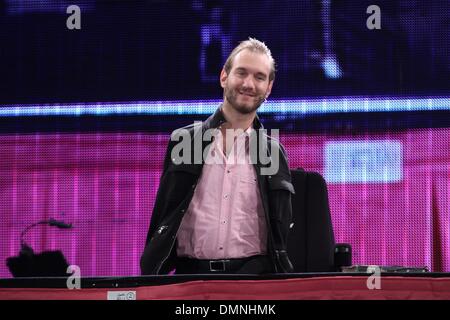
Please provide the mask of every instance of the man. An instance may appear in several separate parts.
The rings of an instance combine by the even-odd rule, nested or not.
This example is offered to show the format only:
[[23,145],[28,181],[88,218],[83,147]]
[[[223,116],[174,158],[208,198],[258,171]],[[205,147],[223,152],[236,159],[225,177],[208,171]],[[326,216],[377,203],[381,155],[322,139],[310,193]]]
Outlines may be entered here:
[[[174,131],[166,153],[163,172],[152,216],[145,249],[141,259],[142,274],[165,274],[176,268],[176,273],[189,274],[233,273],[248,274],[260,274],[278,272],[292,272],[292,266],[286,253],[287,237],[292,215],[291,196],[294,192],[285,151],[279,142],[266,135],[256,134],[263,128],[255,112],[270,94],[275,76],[275,63],[267,46],[258,40],[251,38],[240,43],[230,54],[220,74],[220,83],[224,91],[224,100],[220,107],[203,123],[197,123]],[[201,141],[201,161],[195,161],[196,140],[200,133],[203,137],[208,130],[215,130],[211,141]],[[177,158],[175,150],[179,150],[180,131],[186,133],[192,146],[182,151],[184,162]],[[263,171],[276,162],[276,172],[268,174]],[[257,145],[258,152],[256,157],[250,155],[251,147]],[[262,162],[263,155],[268,156],[269,162]]]

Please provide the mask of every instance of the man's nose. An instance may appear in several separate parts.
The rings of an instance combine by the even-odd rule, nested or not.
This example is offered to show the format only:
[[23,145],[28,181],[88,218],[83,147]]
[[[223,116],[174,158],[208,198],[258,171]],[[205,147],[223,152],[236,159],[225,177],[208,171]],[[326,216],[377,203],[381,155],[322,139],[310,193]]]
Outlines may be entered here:
[[243,83],[244,88],[248,89],[252,89],[252,91],[255,87],[254,81],[253,80],[251,76],[247,76],[244,80],[244,85]]

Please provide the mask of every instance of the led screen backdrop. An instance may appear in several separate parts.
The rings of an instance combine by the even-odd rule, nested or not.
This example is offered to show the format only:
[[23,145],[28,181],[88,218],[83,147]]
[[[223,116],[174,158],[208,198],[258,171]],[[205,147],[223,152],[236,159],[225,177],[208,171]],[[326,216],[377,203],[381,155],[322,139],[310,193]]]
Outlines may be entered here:
[[[333,225],[337,242],[352,244],[355,264],[426,266],[435,271],[450,271],[450,156],[449,152],[450,124],[450,32],[449,28],[450,2],[443,0],[352,1],[348,0],[212,1],[174,1],[168,0],[130,1],[0,0],[0,277],[11,277],[4,260],[19,253],[21,232],[28,226],[43,219],[53,218],[74,224],[72,230],[38,226],[26,232],[25,241],[36,251],[61,250],[70,264],[81,266],[81,276],[127,276],[140,274],[139,263],[159,182],[165,148],[171,130],[205,118],[217,108],[222,92],[218,82],[220,69],[229,52],[238,42],[251,36],[267,42],[276,60],[278,72],[271,97],[259,110],[266,127],[280,130],[280,137],[288,153],[291,168],[299,167],[321,173],[327,181]],[[67,6],[77,4],[81,11],[81,30],[69,30],[66,26]],[[366,25],[368,5],[377,4],[381,10],[381,30],[369,30]]]

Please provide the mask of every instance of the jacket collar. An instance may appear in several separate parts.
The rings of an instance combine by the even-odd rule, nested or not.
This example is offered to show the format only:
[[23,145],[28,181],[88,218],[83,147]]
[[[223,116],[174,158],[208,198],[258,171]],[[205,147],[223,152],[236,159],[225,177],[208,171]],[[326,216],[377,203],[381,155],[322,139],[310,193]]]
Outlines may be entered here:
[[[203,154],[208,154],[208,149],[205,153],[205,148],[210,148],[212,139],[208,141],[203,139],[205,131],[209,129],[214,129],[219,127],[222,123],[226,122],[226,120],[221,109],[222,105],[220,105],[218,109],[209,117],[204,122],[200,122],[201,124],[200,130],[194,130],[194,134],[192,136],[192,141],[195,145],[195,141],[202,141],[201,146],[202,146]],[[270,164],[262,164],[259,160],[260,154],[268,154],[270,157],[270,153],[267,147],[267,138],[266,134],[260,134],[260,131],[257,129],[265,129],[256,114],[253,123],[253,129],[250,135],[250,139],[255,139],[257,140],[250,143],[256,143],[257,149],[258,147],[258,152],[251,154],[252,160],[257,168],[257,172],[259,175],[259,167],[264,166],[270,166]],[[203,160],[202,162],[193,166],[194,173],[200,174],[204,163]],[[263,149],[262,151],[259,151],[259,147]]]
[[[222,109],[222,103],[216,110],[203,124],[203,129],[206,130],[212,128],[217,128],[226,121]],[[259,119],[258,115],[256,114],[253,122],[253,126],[254,130],[263,129],[263,126]]]

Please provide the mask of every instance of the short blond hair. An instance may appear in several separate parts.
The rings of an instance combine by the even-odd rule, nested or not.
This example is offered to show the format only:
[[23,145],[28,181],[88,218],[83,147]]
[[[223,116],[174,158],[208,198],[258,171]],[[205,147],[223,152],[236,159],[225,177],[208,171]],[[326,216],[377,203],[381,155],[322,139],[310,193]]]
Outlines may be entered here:
[[240,52],[246,49],[250,51],[259,53],[264,54],[268,57],[271,65],[271,69],[269,75],[269,81],[273,81],[275,77],[276,68],[275,61],[272,56],[271,52],[264,42],[263,42],[251,37],[247,40],[243,41],[236,47],[232,51],[228,57],[223,67],[226,73],[229,74],[232,68],[234,57]]

